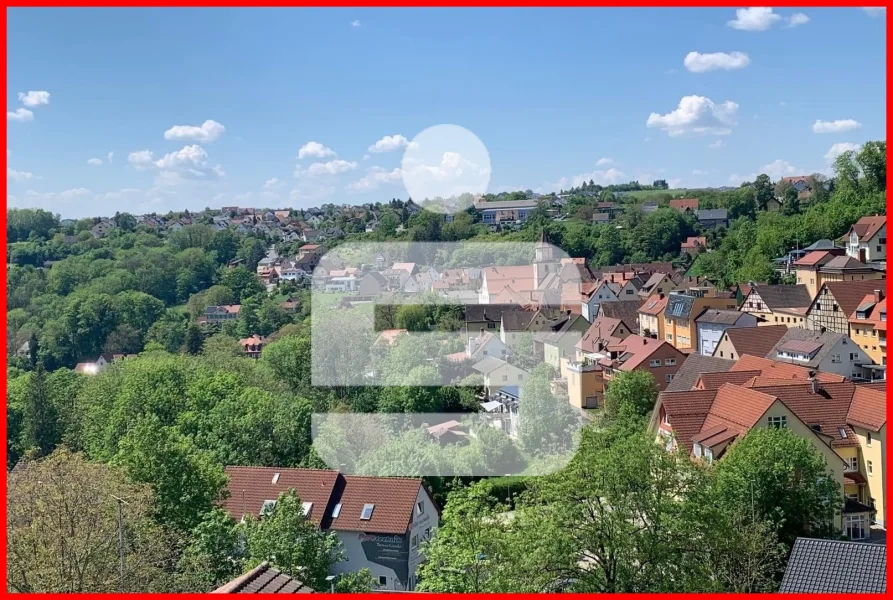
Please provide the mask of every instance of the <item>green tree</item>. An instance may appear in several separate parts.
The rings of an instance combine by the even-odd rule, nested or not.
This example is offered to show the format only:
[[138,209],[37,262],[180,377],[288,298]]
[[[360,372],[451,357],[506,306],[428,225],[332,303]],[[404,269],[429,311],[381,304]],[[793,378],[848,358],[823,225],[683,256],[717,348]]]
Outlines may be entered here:
[[659,392],[653,376],[649,372],[638,370],[618,373],[611,381],[607,388],[605,395],[605,410],[608,415],[615,418],[625,411],[643,417],[650,413],[654,406]]
[[243,240],[237,253],[237,256],[245,261],[246,268],[250,271],[254,272],[259,261],[264,258],[267,252],[267,248],[263,241],[257,238],[252,237],[248,237]]
[[773,200],[775,196],[773,187],[769,176],[765,174],[760,174],[753,183],[754,193],[754,201],[758,210],[764,211],[768,210],[769,203]]
[[22,445],[25,450],[36,453],[36,457],[40,457],[50,454],[59,442],[61,437],[60,425],[58,412],[51,399],[51,391],[48,385],[47,374],[41,362],[31,377],[22,409]]
[[518,440],[527,453],[537,456],[546,456],[565,452],[571,449],[573,442],[573,428],[577,418],[566,398],[555,396],[551,390],[552,369],[549,365],[541,364],[528,375],[520,391],[524,400],[519,410],[518,421]]
[[185,333],[183,345],[183,349],[187,354],[196,355],[201,353],[205,340],[204,334],[201,328],[198,324],[193,322],[187,326]]
[[243,555],[241,541],[242,537],[238,526],[223,509],[215,507],[205,515],[202,521],[190,532],[188,545],[184,551],[180,563],[181,569],[196,573],[202,580],[204,590],[214,589],[241,574]]
[[755,518],[769,522],[777,533],[780,541],[790,547],[799,536],[826,537],[833,533],[835,516],[841,508],[842,498],[839,486],[831,477],[825,459],[816,449],[811,440],[795,434],[786,428],[776,429],[751,429],[742,439],[734,443],[716,469],[716,489],[719,502],[740,514],[753,514]]
[[782,213],[788,216],[795,215],[800,213],[800,209],[799,192],[791,184],[784,190],[783,197]]
[[232,290],[234,303],[239,303],[245,298],[263,293],[264,289],[262,285],[253,272],[241,266],[231,269],[227,269],[221,279],[220,284]]

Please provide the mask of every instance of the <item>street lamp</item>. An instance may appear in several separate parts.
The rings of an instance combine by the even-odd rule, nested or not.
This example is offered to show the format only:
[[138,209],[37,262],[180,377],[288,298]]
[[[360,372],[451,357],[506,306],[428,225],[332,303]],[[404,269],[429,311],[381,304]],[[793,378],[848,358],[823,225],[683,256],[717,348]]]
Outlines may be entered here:
[[335,593],[335,589],[334,582],[336,575],[330,575],[325,578],[326,581],[330,583],[330,585],[331,593]]

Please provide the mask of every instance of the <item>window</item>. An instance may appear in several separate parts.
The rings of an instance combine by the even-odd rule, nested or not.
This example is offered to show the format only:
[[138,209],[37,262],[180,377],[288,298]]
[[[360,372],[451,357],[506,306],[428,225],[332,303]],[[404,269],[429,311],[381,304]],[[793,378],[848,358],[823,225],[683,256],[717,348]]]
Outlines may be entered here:
[[660,367],[661,363],[660,359],[653,359],[649,361],[649,367],[652,368]]
[[311,512],[313,504],[312,502],[304,502],[302,503],[303,513],[304,515],[308,515]]
[[858,353],[850,353],[849,358],[850,356],[850,361],[853,361],[858,360],[859,357]]
[[260,511],[260,515],[266,515],[272,513],[275,508],[277,501],[275,500],[265,500],[262,506]]
[[364,504],[361,514],[360,519],[363,520],[370,520],[374,510],[374,504]]
[[668,414],[665,412],[664,412],[662,420],[663,423],[668,425],[670,424]]
[[280,473],[276,472],[277,473],[274,473],[271,484],[276,484],[278,481],[280,477]]
[[841,361],[840,354],[833,354],[831,358],[831,362],[834,363],[840,363]]
[[673,342],[673,336],[671,333],[667,333],[666,336],[667,341]]
[[702,455],[702,447],[699,443],[695,443],[694,446],[694,453],[696,457],[700,458]]
[[845,515],[844,524],[844,533],[852,540],[858,540],[865,539],[867,536],[868,529],[866,515],[862,514],[858,514],[856,515]]
[[337,518],[340,514],[342,507],[342,503],[338,502],[333,508],[332,513],[332,518]]
[[839,307],[835,302],[832,306],[832,310],[833,312],[837,312],[839,311]]
[[844,460],[845,466],[844,471],[858,471],[858,457],[852,457]]
[[420,515],[424,513],[424,502],[418,502],[416,506],[416,514]]
[[418,536],[416,535],[412,535],[411,540],[411,548],[414,549],[418,547]]
[[674,377],[674,374],[666,374],[665,377],[666,382],[668,382],[668,383],[672,381]]
[[872,461],[866,461],[867,469],[867,473],[870,477],[871,476],[873,475],[873,465]]
[[773,417],[768,417],[768,422],[770,427],[779,428],[786,428],[786,416],[775,416]]
[[502,375],[502,381],[505,382],[508,380],[508,376],[506,375]]
[[708,462],[712,462],[713,458],[712,450],[709,448],[704,448],[704,457]]
[[871,432],[867,432],[866,435],[866,445],[867,447],[871,447],[872,443],[872,437]]
[[385,576],[379,576],[378,578],[378,582],[379,586],[386,586],[387,584],[387,577]]
[[669,358],[664,360],[664,365],[667,366],[675,366],[676,362],[676,358]]

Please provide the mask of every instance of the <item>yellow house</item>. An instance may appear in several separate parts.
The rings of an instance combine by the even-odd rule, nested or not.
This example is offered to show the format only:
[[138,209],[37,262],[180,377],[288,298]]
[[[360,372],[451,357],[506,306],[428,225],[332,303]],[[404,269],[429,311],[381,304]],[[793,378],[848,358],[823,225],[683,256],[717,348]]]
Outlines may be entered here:
[[663,339],[671,344],[679,350],[690,349],[697,349],[698,345],[696,324],[695,319],[707,308],[736,310],[735,298],[699,297],[684,294],[672,293],[667,296],[667,303],[661,315],[663,335]]
[[881,291],[864,296],[856,310],[849,316],[849,335],[877,365],[886,366],[886,299]]
[[752,314],[758,318],[758,325],[784,325],[788,327],[805,327],[806,312],[811,304],[813,296],[806,285],[799,284],[795,285],[753,285],[745,297],[739,310]]
[[566,378],[569,401],[574,406],[578,408],[598,409],[603,407],[605,387],[601,366],[581,362],[564,360],[563,364],[562,375]]
[[836,255],[842,252],[824,250],[810,252],[794,263],[794,269],[797,279],[797,284],[805,285],[811,297],[814,298],[824,283],[838,281],[857,281],[879,279],[885,278],[886,273],[847,255]]
[[639,333],[644,337],[663,340],[664,336],[663,321],[662,314],[666,306],[668,299],[667,295],[660,293],[649,296],[639,309],[638,316]]
[[660,393],[649,428],[669,450],[682,450],[709,462],[720,459],[732,443],[754,428],[769,427],[787,428],[797,435],[809,439],[824,458],[832,475],[844,494],[842,517],[838,524],[850,539],[867,539],[872,518],[883,524],[885,469],[883,448],[885,440],[885,417],[883,393],[865,386],[857,386],[851,382],[821,383],[810,381],[799,384],[774,385],[778,380],[759,377],[745,387],[726,382],[720,388]]

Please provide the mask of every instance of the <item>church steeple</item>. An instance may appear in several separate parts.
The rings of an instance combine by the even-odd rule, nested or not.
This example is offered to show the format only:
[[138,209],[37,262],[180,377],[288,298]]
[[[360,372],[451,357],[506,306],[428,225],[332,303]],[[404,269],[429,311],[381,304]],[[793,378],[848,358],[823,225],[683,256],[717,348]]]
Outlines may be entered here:
[[535,247],[535,257],[533,265],[534,277],[537,287],[539,287],[549,274],[557,272],[558,265],[554,258],[554,247],[548,242],[545,229],[541,229],[539,240]]

